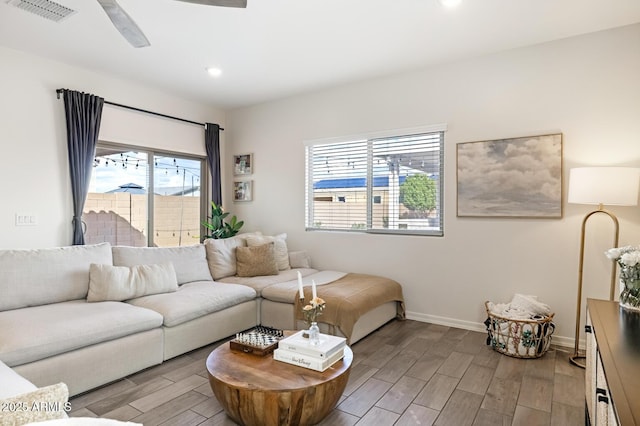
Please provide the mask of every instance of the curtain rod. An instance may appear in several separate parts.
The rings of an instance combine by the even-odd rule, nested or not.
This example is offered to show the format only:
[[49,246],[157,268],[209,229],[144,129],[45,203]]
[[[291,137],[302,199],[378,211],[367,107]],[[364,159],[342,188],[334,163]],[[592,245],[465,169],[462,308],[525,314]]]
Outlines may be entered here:
[[[126,105],[116,103],[104,100],[104,103],[110,105],[135,111],[140,112],[171,119],[187,123],[201,126],[206,128],[206,124],[177,117],[155,112],[134,107]],[[64,91],[65,89],[57,89],[56,91],[58,100],[60,96]],[[224,128],[220,127],[220,131],[224,131]]]

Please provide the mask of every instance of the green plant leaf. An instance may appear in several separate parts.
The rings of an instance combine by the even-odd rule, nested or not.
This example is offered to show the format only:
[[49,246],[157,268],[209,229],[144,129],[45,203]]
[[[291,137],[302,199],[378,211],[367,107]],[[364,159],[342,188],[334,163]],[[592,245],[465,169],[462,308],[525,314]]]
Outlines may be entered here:
[[219,239],[231,237],[238,233],[244,222],[242,221],[238,221],[235,215],[230,217],[226,223],[225,219],[230,216],[230,212],[225,212],[222,207],[217,205],[213,202],[211,202],[211,216],[209,216],[207,221],[202,223],[203,226],[210,231],[209,235],[205,235],[202,239],[210,238]]

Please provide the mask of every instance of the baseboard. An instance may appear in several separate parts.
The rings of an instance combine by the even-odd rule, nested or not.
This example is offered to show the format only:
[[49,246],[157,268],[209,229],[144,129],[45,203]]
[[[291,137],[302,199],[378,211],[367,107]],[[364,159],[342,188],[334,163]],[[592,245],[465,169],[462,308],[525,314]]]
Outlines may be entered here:
[[486,332],[486,328],[483,323],[479,323],[455,319],[453,318],[443,317],[413,312],[407,312],[406,315],[407,319],[423,322],[446,326],[468,330],[482,332]]
[[[482,323],[461,320],[453,318],[437,316],[414,312],[407,311],[406,314],[406,318],[412,320],[429,323],[480,332],[486,332],[486,326]],[[574,347],[574,339],[569,337],[552,335],[552,344],[556,346],[572,348]],[[583,343],[581,340],[581,348]]]

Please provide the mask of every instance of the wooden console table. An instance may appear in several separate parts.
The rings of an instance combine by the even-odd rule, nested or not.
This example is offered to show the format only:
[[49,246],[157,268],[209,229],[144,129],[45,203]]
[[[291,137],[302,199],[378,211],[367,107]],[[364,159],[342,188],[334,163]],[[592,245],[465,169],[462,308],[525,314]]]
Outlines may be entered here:
[[587,365],[585,373],[586,392],[588,415],[592,425],[607,425],[640,426],[640,313],[624,311],[617,302],[592,299],[587,299]]
[[231,350],[226,342],[214,350],[209,356],[206,362],[211,388],[229,417],[241,425],[271,425],[275,426],[294,425],[311,425],[319,423],[335,407],[347,384],[353,357],[351,349],[347,346],[344,351],[344,358],[323,372],[316,371],[274,360],[272,355],[262,357]]

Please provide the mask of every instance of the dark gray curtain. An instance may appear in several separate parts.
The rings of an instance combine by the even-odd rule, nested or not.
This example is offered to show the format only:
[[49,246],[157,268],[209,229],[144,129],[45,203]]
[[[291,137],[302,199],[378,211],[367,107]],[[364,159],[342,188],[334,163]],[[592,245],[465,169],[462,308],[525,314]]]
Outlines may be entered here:
[[220,127],[218,124],[206,123],[205,130],[205,145],[208,162],[212,177],[212,201],[219,205],[222,203],[221,187],[220,158]]
[[64,89],[63,93],[65,109],[68,147],[68,154],[73,201],[73,245],[84,245],[85,241],[83,231],[82,214],[88,191],[92,170],[104,102],[103,98],[93,95]]

